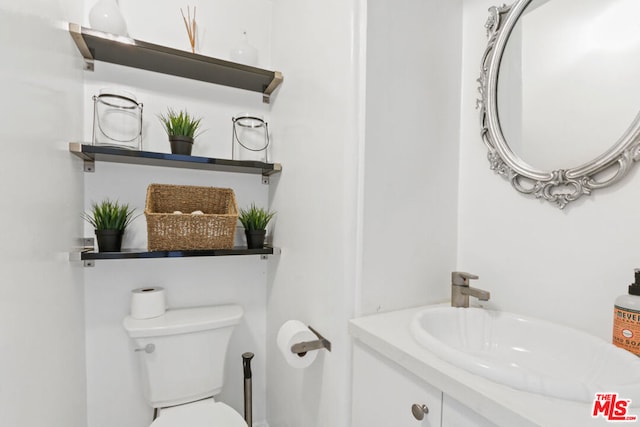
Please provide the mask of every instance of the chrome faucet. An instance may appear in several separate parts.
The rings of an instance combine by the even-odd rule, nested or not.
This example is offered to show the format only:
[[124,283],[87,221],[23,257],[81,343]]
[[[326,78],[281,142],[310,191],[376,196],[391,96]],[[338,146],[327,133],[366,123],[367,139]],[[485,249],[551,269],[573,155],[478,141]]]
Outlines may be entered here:
[[488,301],[490,298],[490,292],[468,286],[470,280],[478,279],[478,276],[463,272],[452,272],[452,278],[451,307],[469,307],[469,296],[472,296],[482,301]]

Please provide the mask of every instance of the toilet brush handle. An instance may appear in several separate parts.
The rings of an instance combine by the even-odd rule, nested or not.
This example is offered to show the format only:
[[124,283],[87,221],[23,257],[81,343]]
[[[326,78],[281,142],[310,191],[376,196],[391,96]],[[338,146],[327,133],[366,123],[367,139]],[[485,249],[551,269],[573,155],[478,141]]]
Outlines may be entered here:
[[250,352],[247,352],[242,354],[243,361],[244,379],[248,379],[252,378],[251,363],[251,361],[254,356],[254,354]]
[[254,356],[254,354],[250,352],[242,353],[244,376],[244,400],[245,420],[247,423],[248,427],[252,427],[252,379],[251,364],[251,360]]

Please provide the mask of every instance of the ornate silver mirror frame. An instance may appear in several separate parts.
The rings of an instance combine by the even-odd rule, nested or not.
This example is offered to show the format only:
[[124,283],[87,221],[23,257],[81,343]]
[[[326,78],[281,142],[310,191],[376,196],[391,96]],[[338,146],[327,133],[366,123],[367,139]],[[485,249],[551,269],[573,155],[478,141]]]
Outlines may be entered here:
[[550,202],[562,209],[570,202],[574,201],[584,195],[589,195],[593,190],[609,186],[622,179],[629,171],[634,162],[640,160],[640,115],[639,113],[623,135],[604,153],[592,160],[574,168],[546,171],[537,169],[527,164],[513,152],[505,138],[499,122],[497,103],[497,88],[499,69],[504,50],[512,30],[525,9],[532,0],[517,0],[512,6],[494,6],[489,9],[490,15],[485,26],[487,30],[488,43],[482,59],[481,72],[478,82],[481,99],[477,99],[477,106],[480,111],[481,125],[481,136],[488,149],[488,157],[490,168],[510,181],[513,187],[518,191]]

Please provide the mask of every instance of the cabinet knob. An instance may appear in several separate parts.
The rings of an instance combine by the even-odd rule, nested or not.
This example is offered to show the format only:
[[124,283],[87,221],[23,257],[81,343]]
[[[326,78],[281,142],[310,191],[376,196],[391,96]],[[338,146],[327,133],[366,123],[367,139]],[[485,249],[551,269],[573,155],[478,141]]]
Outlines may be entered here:
[[429,413],[429,410],[426,404],[421,405],[417,404],[413,404],[411,408],[413,416],[418,420],[423,420],[425,415]]

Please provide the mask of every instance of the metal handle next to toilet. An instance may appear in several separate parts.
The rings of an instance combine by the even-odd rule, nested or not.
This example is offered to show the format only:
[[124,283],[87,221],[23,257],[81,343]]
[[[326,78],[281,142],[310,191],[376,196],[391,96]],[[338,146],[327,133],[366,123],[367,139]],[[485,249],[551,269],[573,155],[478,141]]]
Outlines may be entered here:
[[154,352],[155,350],[155,344],[151,343],[150,343],[145,346],[146,347],[138,348],[134,349],[134,352],[138,352],[143,351],[149,354]]

